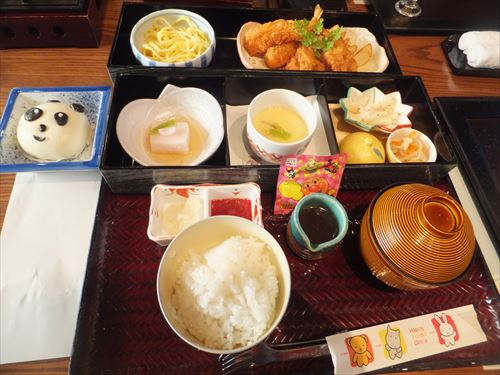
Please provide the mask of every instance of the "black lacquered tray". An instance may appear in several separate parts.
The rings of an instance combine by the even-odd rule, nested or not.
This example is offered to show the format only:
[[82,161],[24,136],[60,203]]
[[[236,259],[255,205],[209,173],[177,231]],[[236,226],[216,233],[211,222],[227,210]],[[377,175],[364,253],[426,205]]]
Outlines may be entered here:
[[441,45],[445,56],[454,74],[459,75],[479,76],[490,77],[500,77],[500,69],[476,68],[467,64],[467,56],[457,47],[462,34],[453,34],[443,41]]
[[315,5],[319,4],[323,9],[328,10],[344,11],[347,9],[345,0],[279,0],[279,7],[288,7],[298,9],[303,9],[310,10],[314,9]]
[[463,98],[451,97],[447,98],[443,97],[435,99],[439,111],[443,117],[445,125],[449,132],[453,143],[456,147],[461,169],[478,208],[486,220],[486,226],[489,230],[497,252],[500,252],[500,160],[499,156],[500,142],[500,97],[475,97]]
[[[248,21],[267,22],[282,18],[287,19],[300,19],[312,17],[312,11],[293,9],[269,9],[226,7],[201,7],[182,5],[183,9],[189,10],[202,16],[212,25],[216,36],[216,51],[213,59],[208,68],[184,68],[186,74],[198,70],[218,71],[227,74],[233,72],[240,73],[248,71],[241,63],[237,50],[236,37],[242,25]],[[166,73],[174,69],[170,68],[144,67],[135,59],[130,46],[130,34],[133,27],[140,19],[148,14],[162,9],[179,8],[179,4],[157,3],[124,3],[108,62],[108,70],[113,81],[118,73],[123,72],[151,70]],[[389,61],[389,65],[383,74],[390,75],[400,75],[401,71],[378,14],[370,13],[336,12],[325,10],[323,17],[325,21],[325,27],[331,27],[336,24],[348,27],[363,27],[369,29],[374,35],[380,45],[384,47]],[[333,72],[320,72],[286,71],[283,75],[294,76],[307,74],[316,75],[331,75]],[[357,73],[361,75],[378,75],[378,73]],[[345,75],[348,73],[334,72],[339,75]],[[269,70],[259,70],[263,73],[270,72]]]
[[[339,99],[345,97],[350,86],[363,90],[375,86],[386,93],[397,91],[401,93],[403,103],[408,104],[414,107],[410,117],[413,127],[427,134],[434,142],[438,150],[438,160],[433,163],[368,164],[348,165],[341,185],[346,188],[379,188],[391,183],[409,180],[435,181],[447,176],[448,171],[456,165],[456,159],[452,150],[448,145],[447,135],[443,132],[434,114],[427,94],[420,78],[416,77],[324,77],[297,76],[292,79],[282,75],[267,75],[251,74],[226,76],[215,73],[184,74],[178,71],[164,74],[154,71],[141,73],[120,75],[116,81],[108,122],[107,133],[101,161],[100,169],[107,183],[115,193],[137,193],[148,194],[154,184],[227,183],[258,182],[264,191],[274,191],[279,167],[275,165],[232,165],[229,154],[232,145],[227,136],[227,120],[228,106],[248,105],[255,96],[268,89],[281,88],[292,90],[306,96],[317,95],[320,113],[331,154],[337,154],[339,149],[333,124],[335,121],[327,105],[338,103]],[[124,150],[120,144],[116,132],[116,122],[121,109],[131,101],[142,98],[156,98],[167,84],[173,84],[180,87],[198,87],[211,93],[221,105],[226,127],[226,136],[221,146],[210,159],[198,166],[186,167],[144,167],[135,162]],[[242,131],[240,137],[244,136]]]
[[433,34],[439,34],[446,35],[468,31],[478,30],[500,30],[500,7],[497,0],[418,0],[423,12],[419,16],[411,18],[400,15],[395,9],[394,6],[397,0],[370,0],[374,8],[380,16],[384,26],[388,31],[402,33]]
[[[217,355],[197,351],[179,339],[166,323],[159,308],[156,292],[156,274],[164,248],[149,240],[146,234],[150,200],[149,195],[115,195],[103,184],[96,218],[70,365],[70,374],[220,374]],[[483,343],[429,357],[387,370],[410,370],[485,364],[498,362],[500,340],[498,296],[485,268],[478,250],[473,264],[464,277],[455,284],[427,291],[405,292],[389,288],[373,277],[361,258],[358,246],[360,219],[378,190],[341,190],[337,197],[346,209],[349,219],[348,233],[341,247],[336,249],[332,255],[319,261],[306,261],[295,256],[289,249],[285,240],[287,216],[273,216],[274,193],[265,193],[262,197],[264,227],[273,234],[283,248],[291,269],[292,290],[287,312],[278,327],[268,338],[269,343],[284,343],[320,338],[345,330],[351,330],[465,305],[473,304],[488,341]],[[255,368],[250,374],[332,374],[332,360],[328,358],[307,359]],[[434,185],[451,193],[448,180]]]

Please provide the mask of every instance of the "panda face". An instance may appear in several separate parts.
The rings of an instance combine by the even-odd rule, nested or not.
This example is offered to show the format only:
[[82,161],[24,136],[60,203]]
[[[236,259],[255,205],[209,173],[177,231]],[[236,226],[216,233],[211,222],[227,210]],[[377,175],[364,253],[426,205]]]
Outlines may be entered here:
[[58,101],[50,101],[27,110],[19,121],[17,132],[17,138],[22,149],[28,154],[36,159],[52,161],[74,158],[83,150],[89,138],[90,130],[90,125],[85,115],[83,106],[76,104],[69,106]]

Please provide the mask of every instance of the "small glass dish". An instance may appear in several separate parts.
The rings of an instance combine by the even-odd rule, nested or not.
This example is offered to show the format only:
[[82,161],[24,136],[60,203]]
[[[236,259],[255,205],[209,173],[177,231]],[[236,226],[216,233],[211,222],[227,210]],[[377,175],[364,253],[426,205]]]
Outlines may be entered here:
[[260,198],[261,192],[259,185],[252,183],[229,185],[155,185],[151,191],[151,204],[149,214],[148,237],[162,246],[166,246],[183,230],[194,223],[211,216],[225,215],[240,216],[263,226],[261,202]]
[[[8,98],[3,115],[0,121],[0,172],[6,173],[33,171],[98,169],[106,125],[110,92],[111,88],[107,86],[83,86],[81,87],[19,88],[12,89]],[[89,143],[79,155],[72,159],[57,161],[36,161],[30,158],[21,148],[17,140],[17,128],[19,120],[29,108],[45,103],[51,100],[57,100],[66,104],[77,103],[85,108],[85,113],[91,126],[91,135]]]

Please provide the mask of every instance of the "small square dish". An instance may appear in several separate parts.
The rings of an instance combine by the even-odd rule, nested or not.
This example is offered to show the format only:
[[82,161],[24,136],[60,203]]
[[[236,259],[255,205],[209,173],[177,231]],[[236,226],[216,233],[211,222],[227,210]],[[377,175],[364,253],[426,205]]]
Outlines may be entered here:
[[169,185],[159,184],[154,186],[151,191],[151,204],[149,214],[148,237],[162,246],[166,246],[172,240],[184,229],[200,220],[211,216],[224,215],[240,216],[263,226],[260,186],[252,182],[243,184],[215,185]]
[[[107,120],[108,106],[111,88],[107,86],[84,86],[80,87],[17,88],[12,89],[8,98],[0,123],[0,173],[10,173],[30,171],[71,170],[98,169]],[[75,157],[57,161],[40,161],[27,154],[20,146],[17,134],[19,122],[29,109],[49,103],[53,105],[69,106],[75,104],[78,111],[84,114],[90,125],[87,141],[82,151]],[[41,124],[39,131],[49,134],[47,125]],[[33,136],[37,141],[46,139]]]

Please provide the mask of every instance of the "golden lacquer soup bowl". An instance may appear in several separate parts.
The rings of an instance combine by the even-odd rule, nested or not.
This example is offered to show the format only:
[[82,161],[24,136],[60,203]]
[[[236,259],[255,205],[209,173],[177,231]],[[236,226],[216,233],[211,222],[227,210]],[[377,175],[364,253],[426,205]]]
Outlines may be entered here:
[[437,188],[422,184],[405,184],[388,187],[377,194],[366,211],[362,221],[360,237],[360,247],[363,258],[373,274],[383,282],[390,286],[403,290],[430,289],[456,281],[466,272],[473,258],[475,246],[475,239],[471,221],[459,203],[446,193]]

